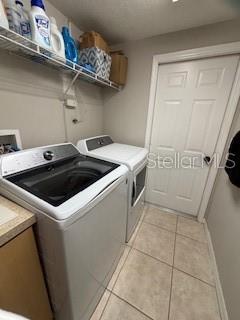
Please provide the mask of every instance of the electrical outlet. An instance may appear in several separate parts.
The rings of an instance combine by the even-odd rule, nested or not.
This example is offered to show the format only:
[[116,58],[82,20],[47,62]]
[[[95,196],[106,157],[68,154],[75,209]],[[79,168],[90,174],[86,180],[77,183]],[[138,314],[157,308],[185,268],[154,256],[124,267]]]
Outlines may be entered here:
[[69,109],[74,109],[78,108],[78,103],[76,99],[73,99],[67,98],[64,103],[65,107]]

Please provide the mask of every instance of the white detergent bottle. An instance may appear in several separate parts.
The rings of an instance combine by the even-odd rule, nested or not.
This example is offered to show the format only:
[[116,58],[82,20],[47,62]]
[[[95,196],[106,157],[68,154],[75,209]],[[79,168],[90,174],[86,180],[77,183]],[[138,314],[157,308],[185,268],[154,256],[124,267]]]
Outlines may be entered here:
[[20,25],[21,35],[29,39],[30,40],[32,39],[31,34],[31,30],[29,16],[27,12],[24,8],[22,1],[18,0],[15,1],[19,13],[20,15]]
[[9,28],[8,20],[6,14],[2,1],[3,0],[0,0],[0,26],[7,29]]
[[9,25],[9,29],[17,33],[21,34],[20,25],[20,14],[18,11],[18,9],[15,3],[15,0],[4,0],[4,5],[6,12],[7,17]]
[[58,57],[60,61],[66,62],[65,51],[65,47],[63,37],[61,33],[58,29],[57,25],[56,20],[54,17],[50,17],[51,27],[51,40],[52,50]]
[[51,50],[50,29],[50,21],[48,17],[45,12],[45,8],[43,3],[42,0],[31,0],[31,10],[29,14],[32,36],[32,40],[41,46],[49,50]]

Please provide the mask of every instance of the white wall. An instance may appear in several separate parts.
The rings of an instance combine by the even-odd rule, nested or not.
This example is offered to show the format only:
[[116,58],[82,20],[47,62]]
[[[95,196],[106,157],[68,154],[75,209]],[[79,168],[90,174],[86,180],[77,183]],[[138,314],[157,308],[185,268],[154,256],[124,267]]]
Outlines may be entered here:
[[141,146],[144,145],[148,105],[152,60],[154,54],[164,53],[218,44],[227,42],[240,41],[240,19],[232,21],[221,23],[179,32],[172,33],[142,40],[122,44],[117,47],[123,49],[129,60],[128,78],[126,87],[119,93],[114,93],[109,91],[105,91],[104,104],[104,129],[105,133],[109,134],[117,141],[134,144]]
[[[65,136],[62,95],[62,81],[61,74],[57,71],[15,56],[1,50],[0,53],[0,129],[20,129],[24,149],[25,148],[32,147],[65,141]],[[103,130],[103,106],[102,89],[90,84],[78,81],[75,87],[79,107],[78,111],[66,109],[67,129],[68,139],[74,143],[80,138],[95,135],[101,134]],[[53,7],[50,3],[46,3],[47,13],[56,17],[59,27],[67,23],[67,18]],[[81,32],[74,26],[72,26],[73,35],[77,38]],[[80,118],[81,122],[75,125],[71,122],[75,118]],[[29,1],[24,2],[29,3]]]
[[[240,189],[231,184],[227,175],[223,169],[220,169],[215,183],[215,187],[211,197],[207,212],[207,223],[211,236],[217,262],[219,273],[229,317],[229,320],[240,320],[240,306],[239,302],[240,284],[239,270],[240,270],[240,199]],[[240,130],[240,104],[234,121],[225,152],[225,155],[228,150],[230,142],[236,132]],[[225,160],[221,165],[225,166]]]

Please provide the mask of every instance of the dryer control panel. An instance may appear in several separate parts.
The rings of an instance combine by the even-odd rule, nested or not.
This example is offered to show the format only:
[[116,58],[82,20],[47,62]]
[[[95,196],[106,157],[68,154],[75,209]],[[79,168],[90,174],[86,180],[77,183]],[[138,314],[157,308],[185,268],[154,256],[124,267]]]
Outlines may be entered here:
[[102,137],[98,137],[86,140],[86,143],[88,151],[91,151],[99,148],[102,147],[106,146],[113,143],[113,141],[110,136],[100,136]]

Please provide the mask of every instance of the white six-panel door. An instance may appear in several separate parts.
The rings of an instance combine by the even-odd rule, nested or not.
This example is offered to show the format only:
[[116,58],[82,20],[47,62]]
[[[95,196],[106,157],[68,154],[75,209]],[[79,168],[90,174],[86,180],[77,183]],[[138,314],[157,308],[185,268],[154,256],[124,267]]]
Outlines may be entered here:
[[239,58],[234,56],[216,58],[169,64],[159,65],[150,149],[150,156],[146,196],[146,200],[157,205],[190,214],[197,215],[203,192],[211,165],[202,161],[205,156],[213,157],[234,79]]

